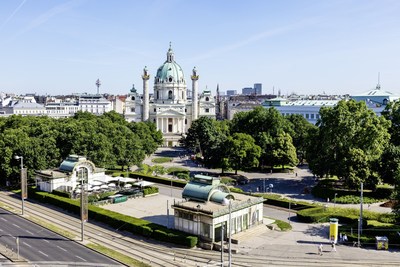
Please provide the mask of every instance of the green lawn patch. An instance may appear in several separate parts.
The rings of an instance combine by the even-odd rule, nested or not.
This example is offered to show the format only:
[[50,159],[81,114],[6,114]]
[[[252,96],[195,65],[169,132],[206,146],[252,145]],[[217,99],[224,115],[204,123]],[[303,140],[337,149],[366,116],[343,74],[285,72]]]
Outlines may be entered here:
[[153,158],[152,161],[153,163],[160,164],[170,162],[172,162],[172,158],[170,157],[155,157],[157,158]]
[[137,267],[150,267],[151,265],[146,264],[137,260],[127,256],[121,253],[103,246],[102,246],[98,244],[90,243],[86,245],[90,248],[118,261],[128,266]]

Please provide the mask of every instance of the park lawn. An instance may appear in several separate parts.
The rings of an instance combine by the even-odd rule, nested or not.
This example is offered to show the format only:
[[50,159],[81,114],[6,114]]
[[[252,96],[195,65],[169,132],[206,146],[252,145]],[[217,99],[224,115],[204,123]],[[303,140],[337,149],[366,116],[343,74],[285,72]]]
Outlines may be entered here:
[[153,163],[160,164],[170,162],[172,162],[172,158],[170,157],[155,157],[157,158],[153,158],[152,161]]

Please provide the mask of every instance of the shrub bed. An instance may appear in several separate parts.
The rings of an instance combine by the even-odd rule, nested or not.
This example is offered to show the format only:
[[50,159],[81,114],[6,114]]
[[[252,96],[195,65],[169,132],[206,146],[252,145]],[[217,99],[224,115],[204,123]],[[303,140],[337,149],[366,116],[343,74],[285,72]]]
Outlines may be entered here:
[[264,202],[266,204],[286,208],[288,209],[290,204],[290,208],[294,211],[295,211],[312,208],[316,206],[315,205],[311,203],[303,201],[296,201],[288,199],[276,194],[256,194],[257,196],[261,196],[265,199]]
[[158,193],[159,192],[159,188],[154,186],[150,187],[147,187],[143,189],[143,194],[144,196]]
[[[356,190],[352,190],[341,188],[341,183],[336,179],[330,178],[328,179],[323,179],[319,181],[317,185],[313,187],[311,192],[313,196],[318,197],[324,199],[328,198],[332,200],[334,199],[336,193],[336,201],[344,196],[349,196],[350,200],[351,196],[358,197],[360,196],[360,192]],[[378,185],[375,191],[369,190],[364,190],[363,195],[365,199],[370,199],[366,201],[375,201],[369,203],[374,203],[382,201],[385,199],[390,199],[393,193],[393,187],[384,185]]]
[[[362,201],[361,200],[360,196],[348,195],[344,195],[346,196],[336,197],[336,200],[335,198],[336,203],[347,204],[358,204]],[[367,197],[363,197],[363,203],[366,204],[370,204],[384,201],[385,200]]]

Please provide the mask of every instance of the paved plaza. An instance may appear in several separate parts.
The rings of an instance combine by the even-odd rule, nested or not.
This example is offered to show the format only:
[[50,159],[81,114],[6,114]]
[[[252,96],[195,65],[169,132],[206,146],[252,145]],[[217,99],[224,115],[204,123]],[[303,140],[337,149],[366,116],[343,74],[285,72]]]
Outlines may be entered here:
[[[296,222],[295,216],[291,216],[292,231],[283,232],[276,229],[272,230],[265,225],[265,229],[255,232],[249,231],[241,236],[239,244],[231,246],[241,254],[269,256],[273,258],[310,260],[317,259],[323,259],[336,261],[353,262],[356,267],[358,262],[362,262],[365,267],[365,262],[372,261],[371,266],[381,266],[376,262],[380,262],[386,266],[400,266],[400,252],[396,250],[383,251],[372,248],[360,248],[338,244],[336,252],[332,251],[328,238],[329,224],[308,224]],[[173,210],[169,207],[176,201],[182,201],[181,195],[181,189],[160,185],[160,194],[151,197],[131,199],[126,202],[102,206],[105,208],[128,215],[148,220],[163,225],[173,227]],[[296,169],[297,173],[283,174],[245,173],[253,181],[241,187],[244,191],[253,190],[266,179],[266,181],[275,181],[274,191],[289,197],[311,201],[325,201],[320,199],[314,199],[309,195],[301,194],[302,187],[310,186],[314,179],[307,169]],[[187,162],[187,159],[177,157],[166,165],[173,166],[185,166],[198,172],[211,171]],[[264,216],[288,221],[288,211],[265,207]],[[383,208],[376,204],[368,208],[382,212],[390,212],[389,208]],[[323,244],[323,256],[318,255],[318,244]],[[151,164],[151,157],[146,162]],[[278,180],[286,181],[279,184]],[[274,222],[266,220],[267,224]],[[334,203],[325,203],[329,205],[334,205]]]

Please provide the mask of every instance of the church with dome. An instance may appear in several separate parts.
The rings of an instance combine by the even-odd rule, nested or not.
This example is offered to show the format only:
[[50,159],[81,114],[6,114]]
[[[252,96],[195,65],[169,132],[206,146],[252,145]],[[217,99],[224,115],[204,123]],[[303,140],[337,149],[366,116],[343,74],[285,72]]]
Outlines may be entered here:
[[154,122],[158,130],[163,133],[164,141],[164,146],[173,146],[178,145],[180,139],[187,131],[190,127],[192,122],[202,116],[206,116],[212,118],[216,118],[216,104],[214,98],[209,90],[205,90],[200,93],[198,84],[199,76],[195,67],[193,68],[191,77],[191,89],[187,88],[186,80],[182,68],[175,60],[175,56],[170,44],[167,54],[167,59],[158,69],[154,77],[153,94],[149,90],[149,82],[151,75],[145,66],[142,76],[143,84],[143,94],[139,94],[134,86],[128,95],[125,102],[125,119],[130,122],[149,121]]

